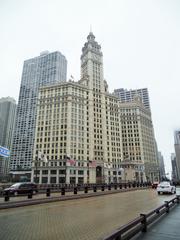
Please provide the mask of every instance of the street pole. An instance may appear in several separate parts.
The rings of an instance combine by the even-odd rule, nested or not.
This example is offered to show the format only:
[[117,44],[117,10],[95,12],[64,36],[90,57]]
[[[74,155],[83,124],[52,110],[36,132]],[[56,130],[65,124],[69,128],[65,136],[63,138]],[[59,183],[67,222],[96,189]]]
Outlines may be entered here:
[[66,187],[66,183],[67,173],[67,158],[65,158],[65,185]]
[[124,169],[125,181],[126,184],[126,171],[124,167]]
[[35,181],[37,184],[37,162],[38,156],[35,161],[35,172],[36,170],[35,178],[36,180]]
[[89,185],[89,174],[90,176],[89,169],[89,164],[90,162],[89,161],[87,162],[88,166],[88,182],[87,182]]
[[104,161],[103,163],[103,185],[105,182],[105,177],[104,174],[105,176],[104,171]]

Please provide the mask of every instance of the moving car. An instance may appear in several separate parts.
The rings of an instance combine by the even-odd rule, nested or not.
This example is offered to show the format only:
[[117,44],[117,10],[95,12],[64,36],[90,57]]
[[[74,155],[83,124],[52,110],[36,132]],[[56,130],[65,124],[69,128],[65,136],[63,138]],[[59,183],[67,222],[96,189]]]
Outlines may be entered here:
[[28,182],[24,182],[26,183],[16,183],[9,187],[5,189],[4,189],[3,193],[5,194],[3,195],[7,194],[11,195],[15,195],[15,196],[19,194],[26,194],[30,192],[31,190],[33,193],[34,194],[38,192],[37,187],[38,186],[34,183]]
[[176,187],[175,186],[170,183],[172,182],[164,182],[166,181],[162,182],[157,186],[157,192],[158,194],[163,193],[168,193],[175,194],[176,192]]
[[152,184],[152,188],[155,189],[156,189],[159,183],[160,182],[153,182]]

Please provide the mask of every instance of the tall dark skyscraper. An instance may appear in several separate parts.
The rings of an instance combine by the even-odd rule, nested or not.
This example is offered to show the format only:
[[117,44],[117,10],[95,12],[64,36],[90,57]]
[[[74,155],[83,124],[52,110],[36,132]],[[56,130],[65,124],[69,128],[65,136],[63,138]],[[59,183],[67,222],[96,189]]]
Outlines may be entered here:
[[58,51],[50,53],[47,51],[40,53],[40,56],[30,59],[26,60],[24,63],[21,82],[19,98],[18,102],[16,119],[15,124],[15,129],[13,139],[13,143],[11,155],[11,161],[10,165],[11,171],[22,170],[30,170],[32,161],[34,142],[34,136],[36,124],[36,117],[37,101],[39,89],[40,86],[52,85],[57,83],[66,81],[67,67],[67,61],[65,57]]

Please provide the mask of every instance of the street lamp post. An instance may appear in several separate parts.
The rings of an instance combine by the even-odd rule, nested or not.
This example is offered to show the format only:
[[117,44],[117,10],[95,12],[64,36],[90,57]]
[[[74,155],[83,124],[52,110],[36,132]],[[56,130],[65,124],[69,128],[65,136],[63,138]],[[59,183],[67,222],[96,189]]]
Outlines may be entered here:
[[118,169],[122,172],[123,172],[125,184],[126,182],[126,173],[125,168],[122,168],[122,167]]
[[66,186],[67,176],[67,156],[65,156],[65,184]]
[[37,174],[38,168],[38,160],[40,159],[39,156],[40,155],[36,156],[34,164],[35,166],[35,183],[38,183],[37,179],[38,180]]
[[87,174],[88,180],[87,178],[88,182],[87,180],[88,185],[89,183],[90,178],[89,180],[90,176],[89,168],[90,170],[89,166],[90,162],[89,160],[87,163]]
[[67,162],[65,160],[65,183],[66,185],[67,172]]
[[103,169],[102,173],[104,174],[102,174],[103,180],[103,185],[105,182],[105,175],[104,166],[104,162],[103,164],[103,168],[102,171]]
[[35,170],[36,174],[35,175],[35,181],[37,184],[37,166],[38,162],[37,164],[37,159],[36,157],[35,166]]

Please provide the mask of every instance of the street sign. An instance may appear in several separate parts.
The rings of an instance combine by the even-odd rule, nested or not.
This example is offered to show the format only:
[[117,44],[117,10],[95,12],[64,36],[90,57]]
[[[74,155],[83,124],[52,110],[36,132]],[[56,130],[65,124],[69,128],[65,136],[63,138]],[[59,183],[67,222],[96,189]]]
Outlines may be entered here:
[[0,147],[0,156],[7,157],[9,157],[10,153],[9,149],[5,148],[1,146]]

